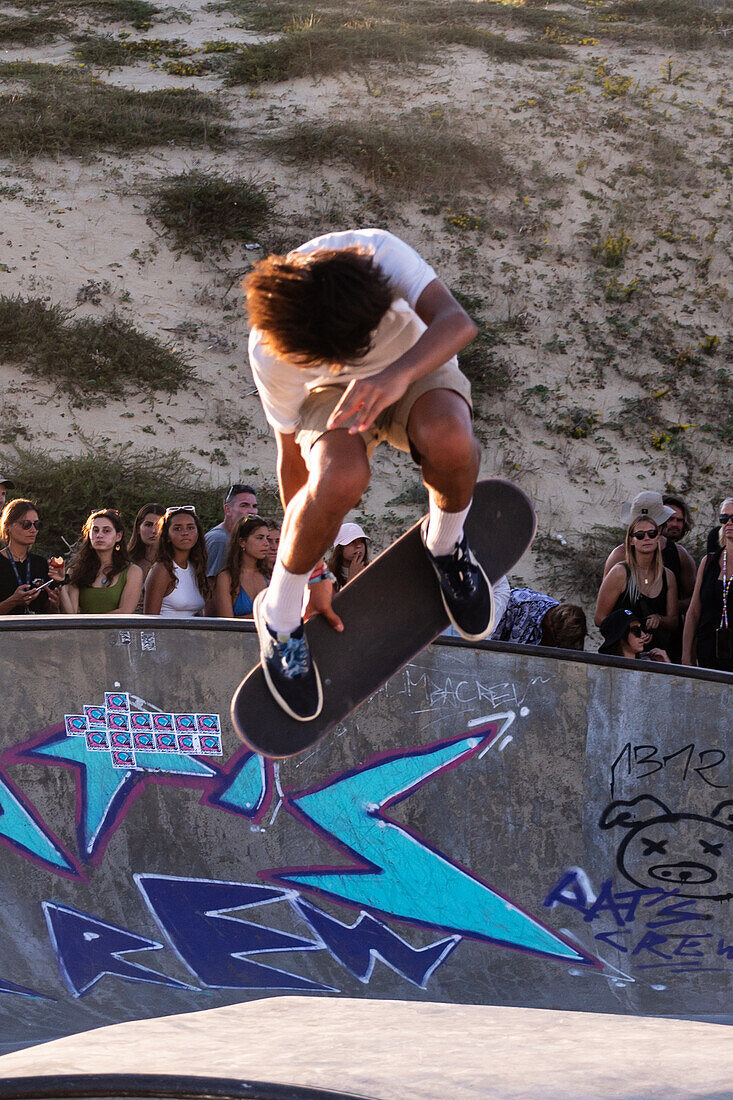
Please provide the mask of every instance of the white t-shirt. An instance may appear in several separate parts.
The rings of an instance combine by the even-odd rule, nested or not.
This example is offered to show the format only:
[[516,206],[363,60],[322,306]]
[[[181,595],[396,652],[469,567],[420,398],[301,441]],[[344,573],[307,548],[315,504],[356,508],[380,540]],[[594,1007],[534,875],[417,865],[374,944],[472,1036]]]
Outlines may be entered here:
[[368,378],[378,373],[412,347],[427,327],[413,310],[423,290],[437,277],[434,269],[411,247],[391,233],[376,229],[362,229],[323,235],[299,247],[298,252],[359,247],[372,254],[376,264],[387,277],[395,293],[395,299],[373,334],[370,349],[364,358],[344,364],[338,375],[324,367],[296,368],[265,348],[260,330],[253,328],[249,340],[249,357],[254,378],[268,422],[275,429],[287,435],[297,430],[300,408],[310,390],[328,384],[346,384],[356,378]]

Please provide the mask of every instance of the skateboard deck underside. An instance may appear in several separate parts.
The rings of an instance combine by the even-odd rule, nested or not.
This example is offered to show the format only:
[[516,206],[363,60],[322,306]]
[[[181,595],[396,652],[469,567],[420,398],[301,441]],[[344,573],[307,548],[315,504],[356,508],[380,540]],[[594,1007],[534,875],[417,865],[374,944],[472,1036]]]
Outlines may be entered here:
[[[241,684],[233,697],[231,710],[233,723],[240,737],[256,752],[280,759],[302,752],[340,723],[450,625],[436,577],[423,549],[418,523],[386,550],[336,596],[332,604],[344,623],[344,633],[337,633],[318,616],[306,623],[306,634],[323,683],[324,704],[320,716],[309,722],[298,722],[282,711],[271,695],[259,664]],[[535,529],[534,511],[526,495],[511,483],[497,479],[478,482],[466,526],[470,546],[493,583],[511,569],[531,544]]]

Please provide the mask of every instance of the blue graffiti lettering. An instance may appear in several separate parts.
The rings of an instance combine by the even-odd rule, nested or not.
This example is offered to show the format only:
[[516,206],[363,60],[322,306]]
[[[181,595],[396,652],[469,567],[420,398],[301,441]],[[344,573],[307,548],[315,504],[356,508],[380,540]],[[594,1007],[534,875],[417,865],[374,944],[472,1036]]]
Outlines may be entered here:
[[78,779],[78,842],[80,851],[87,860],[96,855],[101,856],[105,845],[124,813],[125,806],[129,798],[140,793],[141,785],[148,781],[175,781],[180,784],[199,783],[215,774],[214,769],[190,756],[177,753],[137,752],[135,770],[113,768],[110,752],[88,752],[84,738],[69,736],[63,731],[56,731],[42,742],[24,750],[23,755],[28,759],[40,760],[46,763],[62,763],[75,769]]
[[631,929],[614,929],[616,930],[596,933],[594,937],[597,941],[606,943],[612,947],[624,953],[628,953],[628,946],[618,942],[612,937],[621,936],[627,936],[631,935]]
[[726,944],[724,940],[720,937],[716,950],[716,954],[729,960],[733,960],[733,944]]
[[328,782],[324,787],[292,797],[288,808],[344,846],[359,859],[359,868],[318,870],[292,868],[270,874],[273,878],[322,892],[328,896],[400,919],[550,956],[595,965],[597,960],[587,957],[485,884],[383,814],[383,809],[406,798],[427,781],[488,747],[502,733],[502,723],[489,720],[471,736],[438,743],[422,749],[393,755]]
[[667,955],[656,948],[668,943],[668,937],[664,935],[648,930],[630,953],[635,956],[645,951],[666,960],[671,959],[671,955]]
[[181,960],[204,985],[213,988],[267,989],[338,992],[332,988],[297,975],[250,960],[249,956],[265,953],[322,950],[322,945],[260,924],[250,923],[225,913],[291,899],[294,892],[261,885],[141,874],[137,874],[135,880],[152,914]]
[[251,818],[255,817],[263,806],[267,797],[269,785],[266,759],[243,748],[229,761],[214,789],[213,793],[207,794],[204,801],[225,810]]
[[332,955],[355,977],[364,984],[369,983],[377,957],[401,976],[420,988],[426,988],[429,978],[460,941],[460,937],[451,937],[421,948],[414,948],[379,921],[363,911],[353,925],[343,924],[306,901],[299,898],[293,902],[294,907]]
[[193,987],[121,958],[127,953],[148,950],[161,950],[164,945],[66,906],[47,901],[42,904],[49,932],[61,972],[70,990],[75,997],[83,996],[105,974],[128,981],[142,982],[184,989]]

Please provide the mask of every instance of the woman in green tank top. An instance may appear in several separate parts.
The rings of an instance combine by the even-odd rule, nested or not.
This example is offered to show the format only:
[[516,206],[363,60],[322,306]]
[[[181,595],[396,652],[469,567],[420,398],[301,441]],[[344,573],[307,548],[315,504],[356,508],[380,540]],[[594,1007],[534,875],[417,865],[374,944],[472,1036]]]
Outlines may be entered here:
[[142,569],[130,561],[124,538],[124,529],[118,512],[113,509],[104,509],[91,513],[83,528],[81,543],[69,565],[69,585],[63,589],[60,602],[62,612],[69,614],[134,614],[140,597],[143,580]]

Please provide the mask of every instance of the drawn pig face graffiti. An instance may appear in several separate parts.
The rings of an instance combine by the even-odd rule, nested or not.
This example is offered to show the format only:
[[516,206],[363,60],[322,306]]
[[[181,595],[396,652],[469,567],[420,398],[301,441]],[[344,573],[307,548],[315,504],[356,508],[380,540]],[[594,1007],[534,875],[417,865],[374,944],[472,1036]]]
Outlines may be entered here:
[[617,868],[628,880],[639,887],[666,887],[680,896],[724,900],[733,897],[733,800],[725,801],[716,806],[709,817],[686,813],[675,813],[653,796],[641,796],[630,801],[614,801],[607,806],[600,818],[600,829],[620,828],[627,831],[617,850]]

